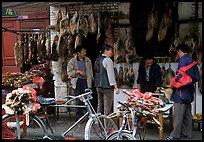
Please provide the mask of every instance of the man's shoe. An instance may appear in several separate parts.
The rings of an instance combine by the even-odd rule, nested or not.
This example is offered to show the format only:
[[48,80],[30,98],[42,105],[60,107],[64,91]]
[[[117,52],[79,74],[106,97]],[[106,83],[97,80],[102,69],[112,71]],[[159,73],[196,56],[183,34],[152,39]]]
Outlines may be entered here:
[[185,139],[192,139],[192,136],[180,135],[180,138]]
[[178,140],[178,138],[172,137],[170,136],[165,139],[166,140]]

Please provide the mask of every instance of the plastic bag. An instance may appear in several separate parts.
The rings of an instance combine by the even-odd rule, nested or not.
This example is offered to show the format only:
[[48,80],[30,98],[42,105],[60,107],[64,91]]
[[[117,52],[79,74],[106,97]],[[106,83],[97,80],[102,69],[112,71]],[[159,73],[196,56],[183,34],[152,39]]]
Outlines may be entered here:
[[41,90],[42,88],[42,87],[45,81],[43,77],[38,77],[40,76],[36,77],[33,77],[32,82],[36,84]]

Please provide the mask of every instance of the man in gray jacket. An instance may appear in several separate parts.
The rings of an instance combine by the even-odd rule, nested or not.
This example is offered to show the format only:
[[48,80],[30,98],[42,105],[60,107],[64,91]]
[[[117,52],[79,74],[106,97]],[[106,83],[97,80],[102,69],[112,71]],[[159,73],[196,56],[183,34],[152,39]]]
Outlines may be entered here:
[[[77,54],[68,62],[68,66],[67,68],[68,76],[72,79],[70,79],[72,87],[74,90],[74,95],[76,96],[81,94],[85,92],[83,91],[88,88],[92,88],[92,83],[94,78],[93,77],[92,65],[91,61],[86,55],[86,48],[81,45],[76,47],[76,52]],[[76,118],[79,119],[83,114],[83,110],[80,108],[76,108]],[[83,105],[83,102],[78,99],[76,101],[77,106],[78,105]]]

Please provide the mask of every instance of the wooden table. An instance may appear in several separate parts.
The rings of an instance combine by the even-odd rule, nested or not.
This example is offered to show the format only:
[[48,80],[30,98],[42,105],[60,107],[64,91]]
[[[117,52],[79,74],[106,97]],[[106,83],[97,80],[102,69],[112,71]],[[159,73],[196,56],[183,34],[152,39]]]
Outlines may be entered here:
[[159,133],[160,139],[163,140],[164,138],[163,126],[164,120],[164,113],[168,111],[169,109],[170,113],[169,112],[168,116],[170,120],[170,129],[172,132],[173,128],[173,104],[165,104],[165,107],[157,109],[159,117],[160,126]]

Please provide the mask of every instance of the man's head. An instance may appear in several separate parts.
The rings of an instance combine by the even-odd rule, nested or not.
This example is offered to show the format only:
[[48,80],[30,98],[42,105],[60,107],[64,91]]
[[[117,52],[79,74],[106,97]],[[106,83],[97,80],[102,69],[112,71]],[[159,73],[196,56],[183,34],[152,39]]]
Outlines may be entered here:
[[106,55],[110,57],[114,56],[113,55],[113,47],[109,45],[105,44],[101,47],[101,53]]
[[84,58],[86,55],[86,48],[84,46],[80,45],[79,44],[76,48],[76,52],[78,56]]
[[177,55],[178,57],[182,57],[185,53],[189,53],[189,47],[185,44],[180,44],[176,47]]
[[154,60],[154,56],[150,55],[145,55],[147,56],[144,56],[145,65],[148,67],[149,67],[153,64]]

